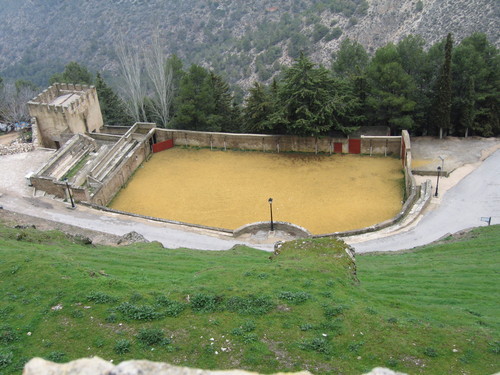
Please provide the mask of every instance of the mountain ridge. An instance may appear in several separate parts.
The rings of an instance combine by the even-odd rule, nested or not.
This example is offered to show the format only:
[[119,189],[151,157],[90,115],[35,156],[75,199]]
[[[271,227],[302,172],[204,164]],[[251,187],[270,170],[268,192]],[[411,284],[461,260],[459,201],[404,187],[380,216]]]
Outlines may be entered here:
[[223,73],[231,82],[247,88],[255,81],[266,81],[284,65],[290,65],[298,52],[304,50],[315,62],[329,66],[332,56],[345,38],[357,40],[371,53],[389,42],[397,42],[409,34],[422,35],[428,46],[442,39],[451,31],[457,42],[475,32],[483,32],[496,47],[500,46],[500,30],[497,26],[500,15],[500,2],[493,0],[333,0],[277,1],[255,0],[250,2],[225,0],[204,2],[199,0],[171,1],[118,0],[103,2],[88,0],[83,2],[54,0],[39,2],[31,0],[2,0],[0,12],[0,59],[0,75],[11,79],[28,78],[43,67],[53,65],[53,73],[69,61],[78,61],[94,70],[116,72],[118,65],[114,50],[116,44],[122,39],[133,47],[139,47],[149,43],[152,34],[159,32],[164,41],[166,53],[176,53],[187,64],[196,63]]

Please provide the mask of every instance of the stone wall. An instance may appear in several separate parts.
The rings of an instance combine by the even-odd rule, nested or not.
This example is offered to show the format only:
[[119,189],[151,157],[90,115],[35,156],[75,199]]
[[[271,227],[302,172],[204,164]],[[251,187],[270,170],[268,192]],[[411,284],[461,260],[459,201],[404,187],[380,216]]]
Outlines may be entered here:
[[[311,237],[311,233],[306,229],[297,225],[288,222],[275,221],[273,224],[273,230],[286,233],[296,237],[305,238]],[[233,236],[236,237],[249,233],[253,234],[262,231],[269,231],[270,229],[271,222],[257,222],[242,226],[233,231]]]

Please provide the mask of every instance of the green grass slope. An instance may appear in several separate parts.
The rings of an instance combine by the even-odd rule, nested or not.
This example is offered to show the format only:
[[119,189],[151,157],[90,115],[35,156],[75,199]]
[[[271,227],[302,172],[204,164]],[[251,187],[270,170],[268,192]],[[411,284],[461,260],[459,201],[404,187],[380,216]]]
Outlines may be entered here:
[[240,368],[263,372],[288,371],[306,369],[319,374],[360,374],[376,366],[385,366],[412,374],[489,374],[499,370],[498,272],[500,233],[498,226],[475,230],[466,241],[439,245],[408,254],[357,257],[357,277],[355,265],[345,252],[343,242],[328,239],[295,241],[285,245],[278,256],[244,247],[224,252],[211,252],[164,249],[152,243],[119,248],[85,245],[60,233],[0,227],[0,374],[20,373],[24,363],[34,355],[61,362],[94,355],[116,362],[133,358],[168,362],[184,366],[215,369]]

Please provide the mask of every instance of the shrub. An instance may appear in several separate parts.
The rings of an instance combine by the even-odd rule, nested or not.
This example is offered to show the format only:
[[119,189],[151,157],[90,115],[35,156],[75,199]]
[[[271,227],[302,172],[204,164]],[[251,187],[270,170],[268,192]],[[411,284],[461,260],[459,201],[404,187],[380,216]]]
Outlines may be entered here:
[[113,303],[117,301],[118,299],[105,293],[101,292],[92,291],[89,295],[86,296],[87,300],[95,303],[98,304]]
[[284,300],[293,304],[301,304],[305,302],[311,298],[311,294],[304,292],[296,292],[284,291],[279,293],[278,298]]
[[124,354],[130,352],[130,348],[131,344],[129,340],[125,339],[121,339],[117,341],[114,347],[114,349],[115,353],[120,354]]
[[161,318],[163,314],[156,312],[154,307],[150,305],[134,305],[128,302],[124,302],[117,307],[117,310],[121,312],[124,316],[130,319],[137,320],[151,321],[152,320]]
[[250,295],[245,298],[237,296],[232,297],[228,300],[226,304],[226,308],[230,311],[245,315],[261,315],[266,313],[272,310],[275,306],[275,305],[270,296],[256,296]]
[[0,352],[0,369],[8,366],[12,363],[13,355],[13,353],[11,352]]
[[150,346],[161,343],[163,341],[164,337],[164,333],[161,329],[155,328],[150,328],[146,329],[141,329],[137,335],[136,336],[137,340],[141,343],[145,345]]
[[198,312],[213,312],[221,310],[223,298],[222,296],[213,295],[209,294],[199,293],[193,296],[190,301],[192,310]]

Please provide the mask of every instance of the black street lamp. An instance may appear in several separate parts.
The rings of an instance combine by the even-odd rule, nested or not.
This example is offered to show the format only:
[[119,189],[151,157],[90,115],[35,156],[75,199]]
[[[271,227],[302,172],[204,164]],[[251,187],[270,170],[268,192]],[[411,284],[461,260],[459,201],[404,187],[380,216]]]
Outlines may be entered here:
[[437,169],[437,181],[436,186],[435,197],[438,197],[438,189],[440,174],[441,170],[441,166],[438,166]]
[[269,198],[268,201],[270,205],[270,209],[271,225],[271,231],[274,231],[273,216],[272,205],[273,199],[271,198]]
[[68,180],[66,178],[65,180],[66,188],[67,188],[71,203],[72,208],[75,208],[75,206],[74,202],[70,188],[68,184]]

